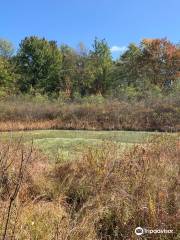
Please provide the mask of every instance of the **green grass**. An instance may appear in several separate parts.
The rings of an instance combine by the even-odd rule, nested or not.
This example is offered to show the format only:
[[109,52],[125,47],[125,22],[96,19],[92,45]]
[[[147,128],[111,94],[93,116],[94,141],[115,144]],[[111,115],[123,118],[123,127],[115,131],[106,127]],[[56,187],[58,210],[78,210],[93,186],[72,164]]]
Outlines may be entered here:
[[111,141],[115,142],[123,147],[131,146],[132,144],[137,143],[141,144],[146,143],[148,139],[156,134],[161,134],[163,133],[149,132],[123,131],[90,131],[68,130],[39,130],[37,131],[22,131],[10,133],[0,133],[0,137],[5,140],[10,138],[17,139],[22,136],[25,142],[29,142],[33,139],[34,144],[43,151],[51,156],[57,156],[57,154],[65,158],[71,158],[82,152],[84,148],[96,146],[97,148],[104,140]]

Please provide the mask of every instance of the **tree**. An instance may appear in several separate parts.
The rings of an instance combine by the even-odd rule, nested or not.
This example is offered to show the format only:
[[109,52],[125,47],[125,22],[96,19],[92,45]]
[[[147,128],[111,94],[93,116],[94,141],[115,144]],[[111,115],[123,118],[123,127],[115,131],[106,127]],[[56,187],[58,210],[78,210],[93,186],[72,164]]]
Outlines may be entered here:
[[5,96],[11,93],[15,92],[15,83],[19,75],[15,74],[15,67],[13,61],[12,62],[13,47],[12,43],[6,40],[2,39],[0,39],[0,96]]
[[3,57],[0,57],[0,96],[4,96],[11,93],[15,92],[15,83],[18,77],[19,76],[15,74],[14,66],[11,64],[9,60]]
[[76,89],[81,95],[82,96],[88,95],[93,92],[94,92],[93,85],[95,77],[94,73],[95,73],[92,59],[91,58],[89,51],[86,48],[83,43],[80,43],[79,46],[78,50],[76,52],[77,56],[76,71]]
[[62,57],[62,67],[60,73],[61,85],[60,89],[61,89],[65,92],[68,97],[72,97],[75,85],[76,72],[76,68],[77,56],[75,51],[67,45],[61,45],[60,49]]
[[92,63],[92,59],[90,58],[89,53],[85,48],[82,42],[79,46],[78,50],[75,50],[66,45],[62,45],[61,47],[62,59],[62,68],[60,76],[61,76],[62,89],[64,90],[67,96],[72,97],[75,92],[77,93],[77,92],[82,96],[89,94],[92,90],[94,78],[93,72],[94,70]]
[[4,39],[0,39],[0,56],[3,57],[7,58],[12,56],[12,55],[14,51],[14,49],[12,43]]
[[166,85],[170,85],[176,80],[179,66],[180,66],[178,48],[166,39],[144,39],[138,46],[134,44],[130,44],[127,50],[120,58],[116,63],[113,75],[113,81],[116,86],[130,86],[135,88],[139,91],[146,91],[150,90],[155,87],[163,89]]
[[60,82],[59,73],[60,75],[60,70],[62,66],[62,57],[61,52],[57,46],[56,41],[47,41],[46,39],[33,36],[27,37],[21,42],[17,57],[17,63],[19,67],[20,72],[22,75],[21,79],[19,82],[20,90],[23,92],[28,92],[32,87],[36,90],[40,90],[42,93],[46,93],[51,94],[51,93],[59,91]]
[[117,60],[117,65],[119,68],[119,73],[121,81],[118,83],[129,86],[131,85],[134,86],[137,86],[139,82],[141,74],[141,69],[142,61],[141,59],[142,55],[141,51],[139,47],[132,43],[132,44],[129,45],[127,50],[120,58],[118,62]]
[[98,40],[97,38],[94,40],[93,49],[94,50],[90,51],[90,56],[93,69],[94,80],[93,85],[93,89],[94,93],[99,93],[104,94],[108,88],[109,84],[109,76],[108,78],[112,65],[112,59],[110,49],[108,46],[107,42],[103,39],[104,40]]
[[178,68],[177,58],[176,53],[177,53],[176,46],[169,41],[165,38],[163,39],[145,39],[141,42],[140,46],[142,53],[143,68],[142,68],[144,73],[145,73],[147,78],[150,79],[151,83],[156,85],[162,87],[169,82],[170,83],[176,79],[176,75]]

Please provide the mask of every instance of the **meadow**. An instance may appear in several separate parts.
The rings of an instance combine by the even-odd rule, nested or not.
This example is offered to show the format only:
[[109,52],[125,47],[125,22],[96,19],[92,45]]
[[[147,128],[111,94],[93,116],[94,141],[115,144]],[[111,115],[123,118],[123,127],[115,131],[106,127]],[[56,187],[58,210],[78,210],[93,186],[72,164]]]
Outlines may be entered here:
[[9,239],[14,240],[81,240],[136,240],[135,228],[139,226],[150,229],[173,229],[173,234],[150,235],[144,234],[143,239],[172,240],[180,240],[180,234],[180,157],[179,131],[180,125],[179,97],[146,99],[139,101],[132,100],[127,102],[123,100],[105,98],[100,95],[72,100],[47,99],[41,95],[34,97],[28,96],[9,97],[0,102],[0,217],[0,235],[3,240]]
[[0,234],[3,240],[7,239],[68,240],[125,240],[129,239],[136,240],[135,228],[139,226],[150,229],[172,229],[173,233],[169,234],[143,235],[143,239],[172,240],[180,240],[180,161],[179,133],[142,132],[128,131],[90,131],[68,130],[35,130],[33,131],[1,132],[0,137],[0,207]]
[[[32,131],[27,131],[5,132],[0,132],[0,139],[5,140],[12,139],[16,140],[17,139],[22,138],[25,143],[33,141],[34,146],[41,150],[52,158],[57,156],[64,157],[70,159],[80,153],[84,150],[90,147],[97,147],[101,145],[104,141],[116,143],[119,147],[119,148],[123,149],[129,146],[133,146],[135,144],[143,144],[147,143],[150,138],[154,136],[158,136],[163,135],[163,133],[153,132],[128,131],[100,131],[66,130],[36,130]],[[175,132],[173,135],[177,135]]]
[[[10,41],[0,38],[0,240],[135,240],[139,239],[150,240],[180,240],[180,93],[180,44],[172,42],[166,38],[144,38],[138,43],[124,43],[125,47],[109,46],[107,39],[95,38],[91,46],[85,46],[82,41],[76,48],[62,42],[64,33],[68,36],[68,31],[58,35],[61,39],[53,40],[40,35],[36,36],[28,26],[33,23],[46,24],[39,32],[43,33],[45,28],[48,32],[48,36],[56,36],[49,33],[49,27],[56,26],[57,31],[63,27],[67,28],[68,22],[72,25],[71,17],[75,20],[79,17],[77,13],[83,6],[78,6],[75,17],[71,16],[71,6],[63,12],[61,21],[55,20],[54,24],[47,24],[41,16],[46,3],[41,6],[26,7],[25,11],[18,5],[20,21],[16,21],[16,16],[11,18],[12,13],[18,14],[15,7],[12,12],[8,5],[8,21],[1,21],[8,24],[9,19],[20,25],[13,27],[17,30],[15,49]],[[98,17],[108,17],[108,14],[103,14],[104,8],[101,2],[98,16],[93,16],[93,21],[89,21],[88,15],[76,24],[77,34],[69,34],[70,38],[67,42],[74,44],[73,37],[80,39],[81,24],[89,22],[97,24]],[[123,18],[123,26],[134,13],[138,16],[137,11],[132,12],[128,5],[128,15],[125,19],[123,14],[119,14],[114,23],[119,24],[117,20]],[[146,234],[144,229],[170,231],[170,233],[156,234]],[[18,36],[24,36],[17,47],[18,32],[24,24],[27,35],[22,34]],[[137,227],[143,228],[142,236],[138,237],[135,231]],[[106,28],[102,27],[106,21],[101,18],[101,30],[109,29],[109,19]],[[139,16],[146,15],[147,9],[140,11]],[[116,58],[114,54],[117,49],[121,49]],[[91,11],[97,7],[93,3],[93,8],[85,7]],[[65,4],[60,2],[60,13]],[[51,7],[59,4],[49,4],[48,15]],[[32,18],[31,10],[38,17]],[[111,26],[109,36],[114,35]],[[52,15],[59,13],[56,8]],[[51,22],[46,13],[45,19]],[[30,18],[26,17],[28,8]],[[154,13],[157,7],[153,6]]]

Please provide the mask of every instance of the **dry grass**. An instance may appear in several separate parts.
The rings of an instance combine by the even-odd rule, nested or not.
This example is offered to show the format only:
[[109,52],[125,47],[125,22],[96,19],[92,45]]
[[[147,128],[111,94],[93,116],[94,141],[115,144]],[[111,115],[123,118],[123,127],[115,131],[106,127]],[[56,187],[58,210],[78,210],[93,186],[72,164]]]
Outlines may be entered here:
[[[180,235],[180,145],[176,138],[167,136],[162,137],[156,137],[149,143],[146,146],[136,145],[130,150],[119,156],[117,146],[110,142],[106,142],[98,149],[87,149],[83,154],[81,158],[74,161],[62,162],[50,164],[46,156],[40,154],[37,150],[33,149],[26,173],[15,203],[8,229],[9,239],[38,239],[48,240],[52,239],[63,240],[104,240],[137,239],[134,233],[134,229],[138,226],[149,228],[173,229],[175,234],[163,235],[147,235],[144,239],[159,239],[163,240],[167,239],[178,240]],[[15,158],[10,172],[7,178],[11,180],[18,168],[17,164],[23,147],[28,154],[27,146],[21,145],[11,144],[9,148],[0,142],[0,151],[2,157],[6,153],[8,161]],[[8,201],[6,197],[5,191],[1,191],[0,209],[1,213],[0,221],[3,228],[3,216],[7,209],[6,205]],[[13,181],[9,181],[10,186],[13,186]],[[14,234],[11,238],[14,227],[15,226]]]
[[58,128],[59,124],[60,121],[55,119],[56,120],[46,120],[32,121],[26,120],[28,121],[4,121],[0,122],[0,131],[10,131],[33,130],[53,129],[54,129]]
[[17,100],[0,102],[0,131],[17,130],[46,129],[65,129],[112,130],[137,130],[152,131],[156,130],[161,131],[180,131],[180,104],[179,100],[174,100],[170,101],[161,100],[150,102],[140,101],[142,102],[126,102],[114,100],[105,100],[97,104],[94,102],[84,102],[78,103],[74,102],[64,103],[52,102],[48,101],[44,102],[23,101]]
[[[178,239],[177,235],[180,228],[180,200],[180,163],[179,158],[180,150],[178,145],[171,138],[171,143],[165,139],[155,139],[145,148],[140,146],[136,146],[129,152],[120,158],[116,156],[116,151],[114,145],[107,145],[98,151],[85,154],[84,158],[76,162],[64,164],[55,169],[55,176],[58,192],[63,192],[67,199],[68,204],[71,206],[71,217],[76,219],[77,225],[74,231],[74,239],[80,239],[81,234],[86,239],[136,239],[134,235],[134,229],[138,226],[153,228],[161,228],[174,229],[175,234],[167,239]],[[160,239],[166,239],[164,235]],[[91,236],[86,238],[84,236]]]

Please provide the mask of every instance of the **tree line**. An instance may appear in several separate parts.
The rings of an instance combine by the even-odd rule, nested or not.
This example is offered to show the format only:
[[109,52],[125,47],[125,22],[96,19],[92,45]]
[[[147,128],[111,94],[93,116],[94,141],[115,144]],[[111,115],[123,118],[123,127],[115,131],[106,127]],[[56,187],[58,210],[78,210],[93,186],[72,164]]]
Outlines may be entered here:
[[146,96],[149,91],[162,92],[166,94],[172,91],[178,86],[180,75],[180,48],[179,44],[174,44],[165,38],[161,39],[144,39],[138,44],[131,43],[125,52],[120,55],[115,61],[112,57],[110,49],[105,39],[101,40],[95,38],[91,49],[87,50],[83,43],[79,44],[78,49],[74,49],[66,44],[59,46],[56,41],[50,41],[44,38],[40,38],[35,36],[26,37],[22,40],[16,53],[13,53],[13,48],[12,43],[6,40],[0,39],[0,96],[5,96],[15,94],[44,94],[49,96],[58,97],[60,93],[64,93],[68,97],[73,98],[76,93],[83,97],[83,96],[100,94],[104,96],[109,95],[117,96],[122,95],[136,95],[140,97]]

